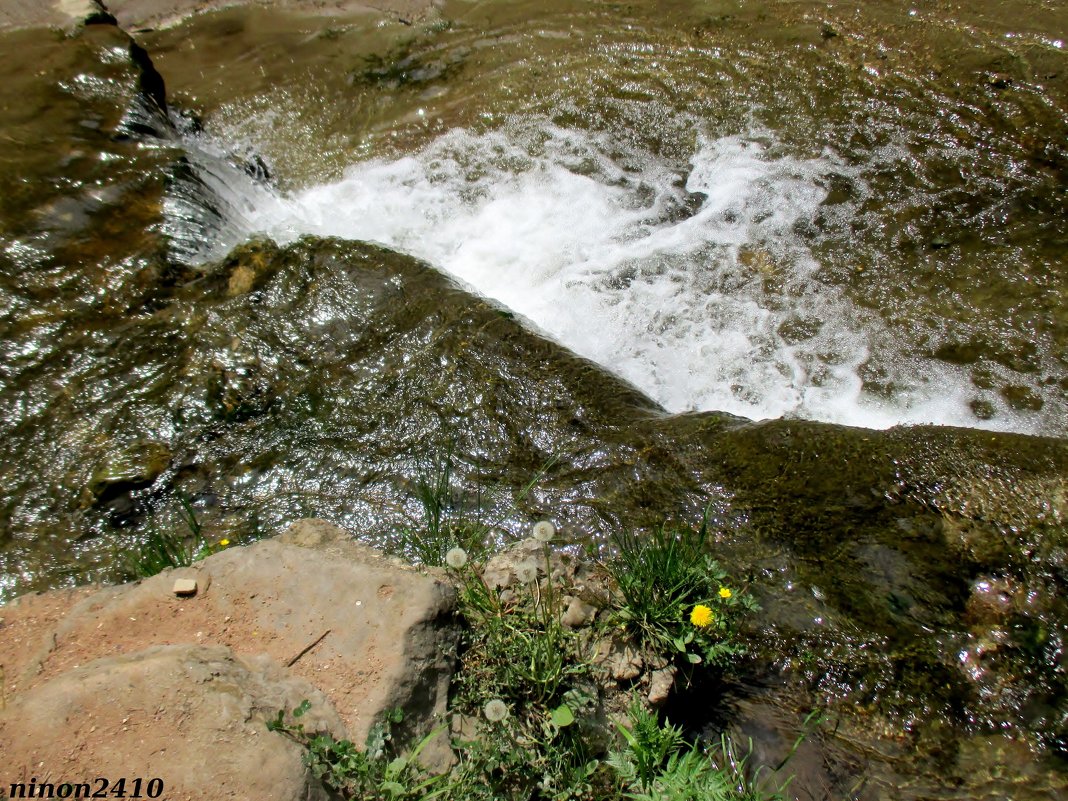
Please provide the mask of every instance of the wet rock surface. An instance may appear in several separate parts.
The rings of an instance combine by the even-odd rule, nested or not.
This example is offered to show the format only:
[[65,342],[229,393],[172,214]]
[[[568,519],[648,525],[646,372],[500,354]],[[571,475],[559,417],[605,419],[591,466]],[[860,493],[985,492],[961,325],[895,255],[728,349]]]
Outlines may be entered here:
[[[55,2],[31,2],[27,0],[8,0],[0,10],[0,30],[40,27],[52,27],[71,30],[89,20],[96,22],[113,22],[130,31],[172,26],[193,15],[242,4],[221,0],[113,0],[105,4],[97,0],[59,0]],[[271,4],[293,12],[303,12],[326,16],[365,15],[400,19],[409,24],[423,18],[434,9],[435,3],[430,0],[369,0],[365,3],[354,0],[335,0],[325,3],[315,3],[304,0],[283,0]]]
[[[168,444],[180,457],[165,478],[191,496],[208,532],[249,508],[268,529],[302,506],[347,524],[371,541],[390,546],[400,527],[418,525],[420,513],[409,478],[432,465],[426,454],[453,454],[452,502],[473,509],[503,532],[525,532],[530,520],[551,515],[567,533],[595,540],[619,528],[659,525],[666,518],[695,526],[706,515],[718,559],[756,593],[765,610],[752,621],[750,673],[776,688],[771,701],[805,711],[826,703],[842,717],[834,747],[855,755],[858,744],[905,737],[912,752],[931,758],[953,746],[962,731],[1030,742],[1033,748],[1058,750],[1063,736],[1064,677],[1059,656],[1066,618],[1056,587],[1062,578],[1068,446],[1058,440],[946,428],[903,428],[882,433],[793,420],[754,424],[724,415],[667,416],[623,383],[530,332],[496,306],[464,292],[425,264],[372,245],[309,239],[287,248],[255,243],[204,269],[202,280],[175,289],[168,316],[136,320],[123,332],[133,355],[139,340],[172,343],[171,362],[182,365],[182,382],[156,384],[152,392],[129,397],[123,418],[141,437],[154,408],[180,409],[182,424]],[[1009,576],[1029,602],[1006,618],[978,615],[972,598],[975,578]],[[215,398],[212,364],[233,376],[255,376],[255,392],[230,384],[240,415]],[[255,265],[256,289],[228,298],[229,278],[241,264]],[[864,754],[875,786],[896,783],[896,762]],[[507,583],[524,560],[521,552],[499,571]],[[709,698],[691,709],[716,708]]]

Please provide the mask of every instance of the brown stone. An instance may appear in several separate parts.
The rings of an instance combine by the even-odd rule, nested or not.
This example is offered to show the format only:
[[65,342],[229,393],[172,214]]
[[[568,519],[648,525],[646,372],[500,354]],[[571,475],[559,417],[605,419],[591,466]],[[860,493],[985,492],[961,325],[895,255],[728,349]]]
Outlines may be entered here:
[[199,801],[205,798],[225,798],[237,801],[282,801],[327,799],[323,789],[302,764],[303,747],[279,734],[269,732],[265,724],[280,709],[292,709],[306,698],[313,704],[305,719],[308,728],[343,735],[345,727],[322,694],[266,658],[237,659],[229,648],[180,645],[155,647],[133,653],[101,659],[63,673],[10,700],[0,712],[0,751],[4,756],[4,783],[37,780],[85,782],[93,777],[160,779],[168,801]]
[[669,667],[653,671],[650,675],[650,682],[647,696],[650,706],[657,707],[667,701],[674,686],[676,669],[673,665]]
[[[371,726],[393,707],[405,710],[402,734],[420,738],[445,722],[448,687],[454,665],[457,633],[453,619],[455,590],[438,575],[411,568],[355,541],[349,533],[324,521],[299,521],[281,536],[245,547],[229,548],[187,568],[166,572],[135,584],[74,592],[58,591],[19,600],[3,608],[6,624],[0,631],[0,667],[4,672],[9,701],[98,658],[136,652],[160,644],[226,645],[240,659],[264,656],[320,689],[347,727],[349,738],[361,746]],[[446,736],[438,736],[421,753],[422,763],[439,770],[452,763]],[[193,597],[176,597],[172,591],[176,576],[195,580],[201,590]],[[86,742],[70,741],[70,748],[81,748]]]
[[191,596],[197,593],[197,581],[192,579],[179,578],[174,581],[173,588],[173,594],[180,596]]
[[593,659],[594,664],[603,665],[613,679],[617,681],[628,681],[636,678],[640,675],[643,665],[643,660],[641,655],[629,641],[616,637],[600,640],[595,647],[595,651]]
[[593,622],[597,612],[597,608],[579,598],[571,598],[563,615],[561,622],[566,626],[572,628],[577,628],[586,626]]

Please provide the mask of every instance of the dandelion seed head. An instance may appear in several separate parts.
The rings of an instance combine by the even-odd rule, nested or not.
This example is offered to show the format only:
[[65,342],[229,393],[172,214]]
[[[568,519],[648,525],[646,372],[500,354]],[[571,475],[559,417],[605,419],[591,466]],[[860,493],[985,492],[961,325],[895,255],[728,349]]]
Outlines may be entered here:
[[459,569],[465,566],[468,560],[467,554],[465,550],[459,547],[455,547],[448,550],[445,556],[445,561],[448,566],[454,569]]
[[516,566],[514,571],[517,579],[524,584],[529,584],[534,582],[537,578],[537,566],[527,561]]
[[556,532],[555,527],[550,521],[543,520],[534,524],[532,532],[535,539],[542,542],[550,542],[554,537]]
[[491,722],[499,722],[508,717],[509,711],[507,706],[501,699],[494,699],[489,701],[484,705],[483,712],[487,720]]

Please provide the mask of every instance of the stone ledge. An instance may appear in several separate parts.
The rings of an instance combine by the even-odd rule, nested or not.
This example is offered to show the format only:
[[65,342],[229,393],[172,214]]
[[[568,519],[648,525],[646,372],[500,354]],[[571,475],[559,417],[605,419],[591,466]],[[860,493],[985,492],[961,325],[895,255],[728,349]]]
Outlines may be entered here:
[[[8,709],[0,712],[8,736],[44,743],[60,737],[67,749],[86,749],[85,728],[65,734],[25,731],[20,710],[44,686],[64,686],[78,676],[81,682],[111,668],[109,660],[130,658],[158,646],[223,647],[231,660],[263,660],[282,673],[321,691],[321,699],[344,726],[340,733],[361,745],[370,727],[389,709],[401,707],[406,712],[404,734],[419,738],[444,722],[457,641],[454,588],[436,575],[407,566],[355,541],[349,533],[322,520],[300,520],[280,537],[222,551],[188,568],[171,570],[136,583],[93,590],[58,591],[22,598],[0,609],[0,664],[6,677]],[[430,769],[445,769],[453,761],[446,737],[438,737],[422,752],[421,759]],[[196,579],[198,591],[194,597],[176,597],[172,588],[179,577]],[[113,700],[118,709],[131,709],[135,699],[116,690]],[[205,740],[201,757],[208,760],[216,746]],[[201,692],[195,683],[185,690],[195,696]]]

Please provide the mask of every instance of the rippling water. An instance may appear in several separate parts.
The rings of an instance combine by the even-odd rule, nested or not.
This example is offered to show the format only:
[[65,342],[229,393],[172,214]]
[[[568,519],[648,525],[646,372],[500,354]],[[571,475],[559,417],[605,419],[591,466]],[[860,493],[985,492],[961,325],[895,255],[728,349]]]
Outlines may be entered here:
[[[182,531],[185,499],[212,539],[254,540],[305,514],[331,518],[378,544],[397,546],[397,530],[421,525],[414,484],[452,456],[451,504],[482,514],[500,537],[519,536],[540,516],[595,547],[615,530],[708,520],[718,555],[762,597],[739,697],[686,699],[691,709],[723,708],[765,748],[780,735],[788,748],[806,712],[826,705],[836,722],[809,739],[794,788],[862,798],[1046,798],[1066,791],[1068,610],[1064,598],[1068,503],[1066,311],[1068,76],[1059,4],[1035,1],[850,5],[676,1],[655,3],[451,2],[412,24],[367,17],[304,18],[269,9],[230,9],[138,36],[168,84],[169,119],[144,99],[154,80],[120,31],[96,25],[67,40],[38,32],[7,37],[8,73],[0,98],[0,595],[115,577],[124,554],[154,526]],[[964,427],[873,429],[925,421]]]
[[[295,85],[219,111],[216,148],[242,141],[266,153],[288,191],[278,194],[227,185],[220,194],[249,210],[222,249],[257,231],[287,242],[304,233],[378,241],[419,256],[522,315],[536,327],[635,384],[671,411],[719,410],[754,418],[796,417],[877,428],[922,422],[1058,435],[1067,431],[1064,287],[1063,141],[1068,127],[1062,97],[1040,83],[1042,58],[1059,59],[1064,43],[1030,33],[1001,37],[927,11],[888,6],[864,20],[839,13],[772,6],[767,17],[706,16],[700,5],[674,4],[664,20],[634,10],[536,10],[482,4],[384,53],[348,69],[342,89],[324,74],[317,103]],[[972,58],[963,83],[953,59]],[[941,27],[946,38],[936,46],[926,26]]]
[[[736,136],[700,142],[684,172],[644,152],[621,153],[611,138],[525,121],[503,132],[475,135],[463,130],[452,131],[414,154],[395,160],[371,160],[349,169],[343,180],[280,197],[257,197],[243,233],[264,233],[282,242],[304,234],[376,241],[418,256],[515,311],[562,344],[626,378],[672,412],[718,410],[756,419],[790,416],[877,428],[910,421],[1027,430],[1040,426],[1005,409],[997,420],[977,421],[968,405],[974,393],[965,371],[912,358],[898,346],[889,355],[905,388],[888,398],[864,392],[860,373],[876,342],[889,339],[883,321],[816,277],[820,263],[797,228],[812,225],[827,199],[829,183],[851,172],[831,151],[809,160],[770,155],[776,144],[772,136]],[[848,224],[848,212],[837,214],[839,226]]]

